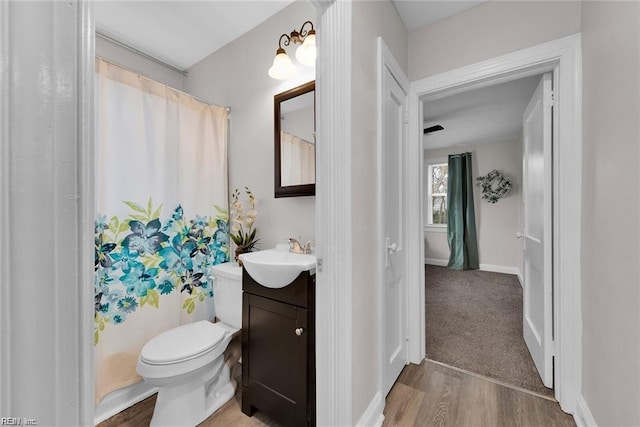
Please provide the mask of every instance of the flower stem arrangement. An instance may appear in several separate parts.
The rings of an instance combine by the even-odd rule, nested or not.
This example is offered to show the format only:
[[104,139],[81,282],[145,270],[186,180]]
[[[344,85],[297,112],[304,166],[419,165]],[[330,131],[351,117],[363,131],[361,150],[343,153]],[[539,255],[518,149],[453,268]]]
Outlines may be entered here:
[[257,217],[256,204],[256,200],[253,194],[248,187],[245,187],[245,191],[248,209],[246,211],[244,204],[240,199],[241,193],[238,189],[235,189],[232,195],[231,212],[231,231],[230,236],[236,246],[235,253],[235,259],[241,266],[241,262],[237,257],[243,253],[252,252],[259,240],[256,238],[257,230],[254,226]]

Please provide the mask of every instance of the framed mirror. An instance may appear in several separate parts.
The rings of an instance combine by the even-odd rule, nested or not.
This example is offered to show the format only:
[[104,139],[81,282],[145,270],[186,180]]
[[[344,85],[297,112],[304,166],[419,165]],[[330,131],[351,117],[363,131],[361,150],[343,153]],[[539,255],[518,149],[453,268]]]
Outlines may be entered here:
[[275,198],[315,195],[315,81],[310,82],[274,96],[274,120]]

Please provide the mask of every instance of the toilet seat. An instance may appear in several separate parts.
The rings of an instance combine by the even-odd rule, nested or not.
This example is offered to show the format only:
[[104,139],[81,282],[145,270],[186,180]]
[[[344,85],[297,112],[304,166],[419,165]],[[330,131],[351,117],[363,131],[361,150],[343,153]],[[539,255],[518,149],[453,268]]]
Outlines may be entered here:
[[168,365],[186,361],[197,358],[215,349],[223,340],[228,330],[208,321],[200,321],[183,325],[162,333],[149,341],[143,348],[140,354],[140,360],[145,363],[151,365]]

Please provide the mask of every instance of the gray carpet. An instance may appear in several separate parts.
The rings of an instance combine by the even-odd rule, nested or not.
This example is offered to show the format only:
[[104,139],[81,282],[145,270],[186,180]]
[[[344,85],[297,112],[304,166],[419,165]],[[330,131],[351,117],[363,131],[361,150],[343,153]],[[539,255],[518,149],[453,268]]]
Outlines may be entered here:
[[542,384],[523,338],[522,327],[522,289],[515,275],[477,271],[456,271],[441,267],[426,265],[425,269],[426,281],[426,320],[427,358],[469,371],[548,396],[553,396],[553,391]]

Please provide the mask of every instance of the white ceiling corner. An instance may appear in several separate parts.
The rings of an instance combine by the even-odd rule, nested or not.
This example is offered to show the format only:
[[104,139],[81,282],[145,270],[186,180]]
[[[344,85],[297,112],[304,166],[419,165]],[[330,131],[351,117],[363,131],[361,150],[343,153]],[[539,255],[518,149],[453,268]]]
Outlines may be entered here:
[[123,43],[181,69],[187,69],[219,49],[257,26],[290,4],[294,0],[239,0],[161,1],[130,1],[94,1],[94,13],[97,31]]
[[466,1],[452,0],[392,0],[402,20],[407,31],[412,32],[419,29],[456,14],[482,3],[487,0]]
[[[227,44],[231,42],[277,13],[295,0],[117,0],[98,0],[93,3],[97,30],[105,35],[181,69],[187,69]],[[486,0],[473,1],[392,0],[401,17],[407,30],[413,31],[479,4]]]
[[427,150],[463,145],[472,145],[513,140],[522,137],[522,119],[524,111],[540,80],[540,75],[538,75],[466,92],[424,103],[424,129],[440,123],[445,129],[423,136],[423,148]]

